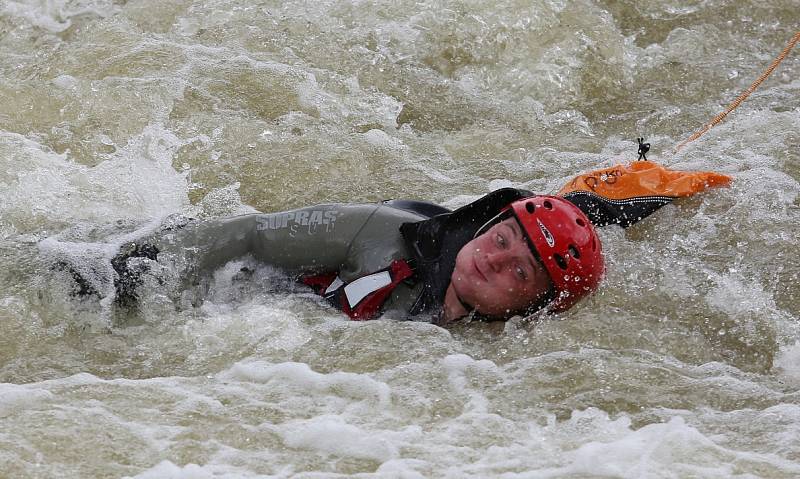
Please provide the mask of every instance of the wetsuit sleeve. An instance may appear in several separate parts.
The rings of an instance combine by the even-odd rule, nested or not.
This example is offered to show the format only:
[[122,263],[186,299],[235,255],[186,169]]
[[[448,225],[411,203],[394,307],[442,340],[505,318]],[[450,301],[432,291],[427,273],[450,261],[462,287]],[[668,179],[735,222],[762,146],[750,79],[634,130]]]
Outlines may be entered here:
[[370,215],[358,232],[350,241],[346,260],[339,270],[339,277],[346,282],[386,268],[395,260],[400,259],[408,260],[412,258],[400,231],[400,226],[406,222],[422,221],[425,217],[416,213],[402,210],[389,206],[379,205]]
[[[398,227],[404,222],[421,220],[421,215],[378,204],[362,205],[322,205],[274,214],[252,214],[223,219],[199,221],[176,218],[168,219],[153,233],[124,244],[111,262],[117,276],[115,283],[117,303],[125,305],[136,303],[141,273],[137,266],[141,259],[153,260],[179,275],[184,284],[198,284],[200,279],[212,275],[216,269],[235,259],[248,256],[297,277],[322,273],[334,273],[347,282],[386,268],[395,260],[409,257]],[[404,308],[413,298],[413,287],[397,287],[388,303]]]
[[255,227],[254,240],[251,246],[251,252],[259,260],[292,273],[328,272],[337,271],[345,267],[354,242],[380,206],[374,204],[358,205],[340,205],[323,205],[286,212],[266,215],[257,215]]
[[148,238],[141,239],[140,243],[153,245],[158,249],[159,261],[167,254],[179,259],[199,275],[210,274],[217,268],[236,258],[251,255],[260,261],[291,273],[323,271],[337,271],[345,264],[351,243],[378,207],[377,205],[321,205],[307,208],[272,214],[253,214],[215,220],[191,221],[182,226],[165,230]]

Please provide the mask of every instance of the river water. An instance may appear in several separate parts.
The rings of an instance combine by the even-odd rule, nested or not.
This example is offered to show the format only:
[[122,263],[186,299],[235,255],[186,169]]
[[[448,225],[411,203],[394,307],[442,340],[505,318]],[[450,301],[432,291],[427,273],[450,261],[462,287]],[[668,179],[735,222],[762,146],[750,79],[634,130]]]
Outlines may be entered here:
[[[756,78],[798,29],[800,1],[669,0],[483,1],[1,0],[0,13],[0,476],[9,478],[104,477],[170,478],[263,477],[639,478],[800,477],[800,183],[800,52],[795,52],[730,119],[675,155],[672,148],[717,113]],[[58,237],[62,252],[75,257],[175,213],[215,218],[254,210],[275,211],[327,201],[356,202],[395,198],[428,199],[454,208],[501,186],[516,186],[551,194],[577,173],[634,159],[639,135],[654,145],[648,157],[676,169],[714,169],[734,176],[734,185],[669,205],[627,231],[613,226],[601,231],[610,271],[598,294],[558,317],[543,320],[459,324],[446,330],[429,324],[390,321],[350,322],[305,291],[280,288],[274,274],[262,268],[251,282],[230,281],[241,262],[220,269],[203,304],[178,310],[152,286],[136,321],[118,321],[104,304],[78,300],[69,293],[75,284],[41,250],[40,241]]]

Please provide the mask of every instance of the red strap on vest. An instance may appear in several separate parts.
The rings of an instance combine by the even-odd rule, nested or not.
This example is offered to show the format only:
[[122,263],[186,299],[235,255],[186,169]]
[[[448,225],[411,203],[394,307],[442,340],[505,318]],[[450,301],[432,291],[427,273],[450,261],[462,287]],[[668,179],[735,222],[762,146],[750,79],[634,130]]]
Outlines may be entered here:
[[338,275],[337,273],[325,273],[317,275],[301,277],[299,281],[313,289],[315,293],[324,296],[327,288],[331,285]]
[[405,260],[394,260],[388,268],[362,277],[363,278],[388,271],[391,279],[390,283],[365,295],[356,305],[351,306],[345,290],[346,283],[342,283],[333,292],[326,292],[329,287],[339,276],[335,273],[328,273],[312,276],[307,276],[300,279],[302,283],[312,287],[318,294],[331,298],[338,307],[353,320],[367,320],[372,319],[378,315],[384,303],[399,283],[413,276],[413,271]]

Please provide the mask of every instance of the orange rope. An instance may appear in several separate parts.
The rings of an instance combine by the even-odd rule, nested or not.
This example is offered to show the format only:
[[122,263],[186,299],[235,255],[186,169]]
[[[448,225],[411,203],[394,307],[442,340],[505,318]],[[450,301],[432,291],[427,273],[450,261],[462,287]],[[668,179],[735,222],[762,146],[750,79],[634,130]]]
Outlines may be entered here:
[[763,81],[772,74],[776,67],[780,64],[793,48],[800,40],[800,30],[792,38],[789,43],[757,80],[750,85],[750,87],[731,103],[726,110],[715,117],[706,125],[676,147],[674,152],[677,152],[687,144],[697,139],[703,135],[714,126],[723,121],[726,116],[735,109],[758,88]]

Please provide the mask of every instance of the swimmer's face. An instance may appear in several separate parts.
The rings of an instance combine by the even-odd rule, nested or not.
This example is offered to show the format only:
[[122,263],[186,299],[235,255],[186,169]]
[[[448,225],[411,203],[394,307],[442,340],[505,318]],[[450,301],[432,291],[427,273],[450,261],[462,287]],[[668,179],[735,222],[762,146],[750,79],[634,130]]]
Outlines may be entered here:
[[460,299],[480,313],[492,317],[508,317],[513,314],[522,311],[545,295],[552,286],[548,273],[532,252],[517,220],[512,217],[498,223],[466,244],[458,253],[453,273],[451,277],[451,284]]

